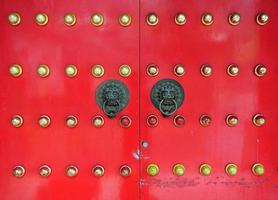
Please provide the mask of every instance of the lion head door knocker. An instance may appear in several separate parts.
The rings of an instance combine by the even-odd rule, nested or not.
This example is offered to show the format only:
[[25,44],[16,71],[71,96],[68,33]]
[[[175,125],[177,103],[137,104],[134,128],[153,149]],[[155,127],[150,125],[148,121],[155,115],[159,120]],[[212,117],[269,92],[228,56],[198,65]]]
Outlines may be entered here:
[[177,110],[182,104],[184,100],[184,92],[183,88],[180,83],[179,84],[176,80],[170,79],[163,79],[159,81],[153,86],[153,87],[151,91],[151,100],[153,104],[162,114],[162,115],[166,117],[171,115],[175,113]]
[[96,99],[97,103],[99,106],[108,117],[112,118],[114,117],[122,110],[128,105],[129,99],[130,98],[129,91],[125,84],[117,80],[108,80],[104,82],[97,88],[96,95]]

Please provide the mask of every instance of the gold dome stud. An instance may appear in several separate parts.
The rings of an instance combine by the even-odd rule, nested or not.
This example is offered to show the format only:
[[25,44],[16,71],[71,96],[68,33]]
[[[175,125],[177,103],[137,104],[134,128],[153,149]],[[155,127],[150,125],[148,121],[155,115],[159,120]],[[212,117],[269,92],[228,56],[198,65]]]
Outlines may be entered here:
[[178,115],[175,116],[173,120],[174,125],[177,127],[183,127],[185,124],[185,119],[183,115],[178,114]]
[[126,27],[130,25],[132,20],[131,16],[127,14],[123,14],[119,17],[119,21],[120,25]]
[[157,76],[159,72],[159,68],[154,64],[151,64],[147,66],[147,70],[146,71],[148,75],[152,77]]
[[185,168],[183,164],[175,164],[173,167],[173,174],[177,176],[183,176],[185,173]]
[[71,26],[75,25],[77,20],[76,21],[76,17],[75,14],[71,13],[68,13],[64,15],[64,21],[65,25],[70,26]]
[[208,26],[212,25],[214,21],[213,15],[210,13],[204,13],[201,18],[201,21],[203,25]]
[[66,173],[68,177],[73,177],[77,176],[78,172],[78,168],[76,166],[72,165],[71,165],[67,167],[66,172]]
[[129,116],[125,115],[121,117],[120,120],[120,126],[124,128],[127,128],[131,126],[132,122],[131,118]]
[[92,67],[92,75],[97,78],[99,78],[103,76],[104,74],[104,67],[101,65],[97,65],[99,64],[95,65]]
[[185,24],[187,19],[186,18],[185,14],[183,13],[178,13],[177,15],[176,13],[175,19],[175,23],[180,26]]
[[8,20],[10,25],[15,26],[19,25],[21,21],[21,17],[19,13],[15,12],[14,13],[10,13],[8,16]]
[[10,74],[14,77],[19,77],[22,73],[23,72],[22,67],[18,64],[14,64],[10,66],[9,70]]
[[76,76],[78,71],[76,66],[72,64],[68,65],[67,65],[65,69],[65,72],[67,76],[71,78]]
[[147,125],[150,127],[156,127],[157,126],[159,121],[157,116],[152,114],[148,116],[147,119]]
[[257,24],[261,25],[262,26],[266,24],[269,20],[269,16],[265,13],[259,13],[258,15],[257,13],[256,20]]
[[26,171],[25,172],[25,168],[23,166],[17,165],[19,166],[15,166],[13,169],[13,175],[18,178],[20,178],[24,176]]
[[212,121],[211,117],[208,115],[201,115],[200,119],[199,120],[200,124],[204,127],[210,126]]
[[119,73],[122,77],[126,77],[130,76],[131,72],[131,69],[129,65],[123,64],[125,65],[121,65],[119,69]]
[[233,13],[229,15],[228,20],[229,24],[233,25],[234,26],[238,25],[240,22],[240,18],[241,20],[240,14],[236,13]]
[[99,13],[96,13],[92,15],[91,18],[91,22],[94,26],[98,26],[97,27],[102,25],[104,23],[104,19],[103,15]]
[[157,25],[159,21],[159,17],[154,13],[150,13],[147,17],[147,19],[146,20],[148,25],[151,26],[156,26]]
[[103,126],[104,124],[104,118],[102,116],[98,115],[97,114],[94,118],[93,116],[92,122],[93,126],[97,128],[99,128]]
[[252,171],[254,175],[260,176],[264,174],[265,172],[264,165],[261,163],[255,163],[252,167]]
[[209,176],[210,175],[212,171],[212,167],[208,164],[202,164],[199,169],[199,173],[204,176]]
[[70,128],[75,128],[73,127],[77,126],[78,122],[77,118],[73,115],[69,115],[68,117],[67,115],[66,121],[66,125]]
[[92,172],[94,176],[99,177],[103,176],[105,172],[104,167],[100,165],[97,165],[93,167]]
[[252,120],[254,125],[258,127],[263,126],[264,125],[266,121],[264,117],[262,116],[264,115],[259,114],[255,114],[257,115],[254,115]]
[[40,77],[45,78],[46,77],[50,74],[50,70],[48,66],[44,64],[40,64],[42,65],[39,65],[37,69],[37,73]]
[[45,177],[46,177],[50,176],[52,172],[51,168],[47,165],[42,165],[39,170],[39,172],[40,176]]
[[259,64],[255,66],[254,71],[254,72],[257,77],[261,77],[265,76],[265,75],[267,71],[267,68],[263,65]]
[[46,13],[38,13],[35,17],[36,23],[41,26],[43,26],[47,24],[48,22],[48,17]]
[[231,163],[227,165],[226,164],[225,171],[226,173],[231,176],[235,176],[237,174],[238,170],[238,166],[235,164]]
[[124,166],[121,166],[120,170],[120,174],[124,177],[126,177],[130,176],[132,171],[131,169],[132,168],[127,165],[122,165]]
[[238,119],[235,115],[229,114],[228,116],[227,114],[226,120],[225,118],[226,123],[229,127],[233,127],[237,125],[238,123]]
[[43,115],[39,118],[38,123],[41,127],[46,128],[49,126],[51,121],[49,116],[45,115]]
[[183,76],[185,73],[185,69],[183,65],[179,64],[177,64],[176,66],[175,64],[174,70],[174,74],[177,76]]
[[159,166],[156,164],[152,164],[154,163],[150,164],[147,166],[147,174],[150,176],[155,176],[159,174]]
[[211,66],[206,64],[204,64],[203,66],[202,64],[200,71],[203,76],[208,77],[212,75],[213,70]]
[[11,124],[15,127],[18,128],[22,126],[24,121],[23,122],[23,118],[19,115],[14,115],[11,120]]
[[238,75],[239,73],[239,67],[237,65],[233,64],[232,64],[230,65],[229,65],[227,69],[227,73],[228,75],[233,77]]

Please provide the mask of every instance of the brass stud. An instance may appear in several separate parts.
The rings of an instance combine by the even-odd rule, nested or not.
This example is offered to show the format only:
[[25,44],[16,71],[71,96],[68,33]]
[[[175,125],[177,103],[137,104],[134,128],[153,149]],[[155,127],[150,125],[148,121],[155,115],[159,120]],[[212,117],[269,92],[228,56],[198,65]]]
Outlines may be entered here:
[[23,71],[21,66],[18,64],[12,64],[14,65],[10,66],[9,71],[11,75],[15,77],[19,77],[22,73],[22,71]]
[[64,22],[67,26],[71,26],[75,25],[77,20],[76,21],[76,16],[72,13],[68,13],[66,14],[65,14],[64,18]]
[[152,77],[157,76],[159,72],[159,68],[155,65],[154,64],[150,64],[150,66],[149,64],[146,71],[148,75]]
[[233,64],[232,64],[230,65],[229,65],[227,69],[227,73],[228,75],[233,77],[238,75],[239,71],[239,67],[237,65]]
[[185,119],[183,115],[176,115],[173,120],[174,125],[178,127],[183,127],[185,123]]
[[42,165],[39,170],[39,172],[40,176],[45,177],[46,177],[50,176],[52,172],[51,168],[47,165]]
[[24,122],[22,117],[19,115],[14,115],[11,120],[11,123],[14,127],[18,128],[22,126]]
[[226,164],[225,171],[226,173],[231,176],[235,176],[237,174],[238,170],[238,166],[235,164],[231,163],[227,165]]
[[131,126],[132,121],[130,117],[128,116],[122,116],[120,119],[120,126],[124,128],[127,128]]
[[154,163],[150,164],[147,166],[147,174],[150,176],[155,176],[159,174],[159,166],[156,164],[152,164]]
[[261,163],[255,163],[252,167],[252,171],[254,175],[260,176],[264,174],[265,172],[264,165]]
[[149,115],[147,118],[147,122],[148,126],[153,127],[157,126],[158,124],[158,117],[155,115]]
[[104,124],[104,118],[102,116],[98,115],[94,117],[92,121],[92,124],[95,126],[93,127],[99,128],[103,126]]
[[231,127],[233,127],[237,125],[238,123],[238,118],[234,115],[230,114],[226,117],[226,121],[225,119],[227,125]]
[[48,66],[44,64],[42,64],[38,66],[37,70],[37,74],[41,77],[45,78],[46,77],[50,74],[50,70]]
[[266,24],[269,20],[269,16],[265,13],[259,13],[256,17],[256,22],[260,25],[262,26]]
[[70,128],[71,128],[75,127],[78,123],[78,121],[76,117],[72,115],[68,115],[70,116],[67,116],[66,121],[66,125]]
[[119,72],[122,77],[126,77],[130,76],[131,72],[131,69],[129,65],[123,64],[125,65],[121,65],[119,69]]
[[212,75],[213,70],[211,66],[206,64],[204,64],[203,66],[202,64],[200,71],[203,76],[208,77]]
[[67,65],[65,69],[65,72],[68,77],[75,77],[76,76],[78,71],[76,66],[71,64],[69,65]]
[[126,14],[124,14],[119,17],[119,21],[120,25],[124,26],[125,27],[129,26],[130,25],[132,20],[130,15]]
[[257,77],[261,77],[265,76],[265,75],[267,71],[267,68],[263,65],[259,64],[255,66],[254,71],[254,72]]
[[264,119],[263,115],[259,114],[255,114],[257,115],[254,115],[252,120],[254,125],[259,127],[264,125],[265,123],[265,117]]
[[213,15],[210,13],[204,13],[202,16],[201,20],[203,25],[208,26],[213,24],[214,20]]
[[97,165],[93,167],[92,172],[94,176],[99,177],[103,176],[105,172],[104,167],[100,165]]
[[19,25],[21,21],[21,17],[19,13],[15,12],[10,14],[9,13],[8,20],[10,25],[14,26]]
[[125,177],[126,177],[130,176],[132,171],[131,169],[132,168],[127,165],[122,165],[124,166],[121,166],[120,170],[120,174]]
[[150,13],[147,17],[147,24],[151,26],[156,26],[158,24],[159,20],[158,16],[154,13]]
[[46,13],[38,13],[35,18],[36,22],[38,25],[43,26],[47,24],[48,22],[48,17]]
[[185,14],[183,13],[178,13],[175,17],[175,23],[180,26],[185,24],[187,19],[186,18]]
[[99,78],[103,76],[104,74],[104,69],[102,65],[94,65],[92,68],[92,74],[94,77]]
[[39,118],[38,123],[41,127],[46,128],[49,126],[51,121],[49,116],[45,115],[43,115]]
[[199,169],[200,174],[204,176],[209,176],[211,174],[212,168],[209,164],[202,164]]
[[91,23],[95,26],[97,26],[97,27],[102,25],[104,23],[104,19],[103,15],[99,13],[96,13],[92,15],[91,19]]
[[207,115],[202,115],[199,120],[200,124],[204,127],[210,126],[212,121],[211,117]]
[[77,176],[78,172],[78,168],[76,166],[72,165],[71,165],[67,167],[66,172],[67,176],[72,177],[73,177]]
[[175,64],[174,70],[174,74],[177,76],[183,76],[185,73],[185,69],[183,65],[179,64],[177,64],[176,66]]
[[173,174],[177,176],[183,176],[185,172],[185,168],[183,164],[175,164],[173,167]]
[[233,13],[229,15],[228,20],[231,25],[235,26],[239,24],[240,22],[241,17],[240,16],[238,13]]
[[24,176],[26,171],[25,172],[25,168],[23,166],[17,165],[19,166],[15,166],[13,169],[13,175],[18,178],[20,178]]

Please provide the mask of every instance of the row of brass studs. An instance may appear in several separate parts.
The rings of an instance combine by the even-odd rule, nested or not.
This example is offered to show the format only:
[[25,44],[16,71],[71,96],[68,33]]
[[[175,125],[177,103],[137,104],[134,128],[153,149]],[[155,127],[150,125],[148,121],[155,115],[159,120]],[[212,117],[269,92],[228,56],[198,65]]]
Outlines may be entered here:
[[[47,115],[43,115],[38,118],[38,123],[42,128],[46,128],[50,126],[51,122],[51,120],[49,116]],[[72,115],[68,115],[66,118],[65,122],[66,124],[69,128],[73,128],[77,126],[78,124],[78,120],[76,116]],[[11,124],[15,127],[17,128],[21,127],[24,123],[24,120],[22,116],[18,115],[14,115],[11,120]],[[92,118],[92,125],[97,128],[99,128],[103,126],[105,122],[103,117],[99,115],[97,115]],[[130,127],[132,122],[131,118],[128,116],[123,115],[119,120],[119,123],[121,127],[126,128]]]
[[[264,65],[260,64],[257,64],[254,68],[254,74],[258,77],[262,77],[266,75],[267,69]],[[201,66],[200,71],[201,75],[205,77],[208,77],[212,75],[213,71],[213,67],[207,64],[205,64]],[[159,67],[154,64],[149,64],[146,70],[146,72],[147,74],[152,77],[157,76],[159,73]],[[239,73],[239,67],[235,64],[231,64],[227,67],[226,71],[229,76],[233,77],[238,75]],[[177,76],[183,76],[185,73],[185,68],[183,65],[179,64],[176,64],[173,69],[173,73]]]
[[[103,25],[104,21],[104,17],[101,13],[96,13],[91,16],[91,23],[95,26],[99,26]],[[68,13],[64,15],[64,21],[65,25],[70,26],[72,26],[76,24],[77,20],[77,18],[75,14],[71,13]],[[21,17],[19,13],[16,12],[9,14],[8,19],[9,23],[14,26],[19,25],[21,21]],[[45,26],[48,22],[48,15],[45,13],[39,13],[35,16],[35,20],[37,24],[41,26]],[[212,25],[214,21],[214,16],[210,13],[204,13],[201,17],[201,21],[203,25],[208,26]],[[150,26],[156,26],[159,22],[159,17],[158,15],[154,13],[150,13],[146,18],[146,23]],[[132,17],[130,15],[126,14],[122,14],[119,18],[118,20],[120,25],[124,27],[126,27],[130,25],[132,21]],[[235,26],[239,24],[241,19],[241,17],[239,13],[233,12],[235,13],[231,13],[228,17],[228,20],[229,24]],[[174,18],[174,22],[178,25],[180,26],[184,25],[187,21],[187,16],[183,13],[177,13]],[[258,13],[256,17],[256,21],[258,25],[265,25],[269,20],[269,16],[265,13]]]
[[[237,124],[238,126],[239,121],[238,117],[233,114],[228,114],[225,119],[225,123],[230,127],[235,127]],[[252,123],[256,126],[258,127],[263,126],[266,122],[265,117],[261,114],[255,114],[252,119]],[[212,122],[212,118],[208,115],[201,115],[200,119],[199,117],[199,122],[201,126],[206,127],[210,126]],[[156,115],[152,114],[147,117],[147,125],[151,127],[155,127],[158,125],[159,121],[158,117]],[[173,120],[174,125],[178,127],[183,127],[185,124],[185,120],[184,116],[179,114],[174,117]]]
[[[264,174],[265,172],[264,165],[261,163],[255,163],[254,165],[253,163],[251,170],[254,175],[260,176]],[[185,166],[182,164],[180,163],[173,165],[172,170],[173,174],[177,176],[182,176],[185,174],[186,170]],[[203,176],[210,176],[212,172],[212,168],[210,164],[205,163],[199,166],[199,173]],[[230,176],[235,176],[238,172],[238,167],[237,165],[233,163],[230,163],[225,166],[225,173]],[[154,176],[158,175],[160,170],[158,165],[153,163],[148,165],[146,171],[149,176]]]
[[[52,170],[50,166],[48,165],[41,165],[39,169],[39,175],[42,177],[48,177],[52,174]],[[26,173],[26,169],[22,166],[20,165],[18,165],[13,168],[13,175],[18,178],[22,178]],[[68,177],[73,177],[77,176],[79,171],[77,166],[73,165],[70,165],[66,167],[66,171],[65,172]],[[94,176],[99,177],[103,176],[105,173],[105,168],[101,165],[95,165],[92,169],[92,171],[91,171]],[[119,170],[120,175],[124,177],[127,177],[131,175],[132,170],[130,166],[126,165],[122,165]]]

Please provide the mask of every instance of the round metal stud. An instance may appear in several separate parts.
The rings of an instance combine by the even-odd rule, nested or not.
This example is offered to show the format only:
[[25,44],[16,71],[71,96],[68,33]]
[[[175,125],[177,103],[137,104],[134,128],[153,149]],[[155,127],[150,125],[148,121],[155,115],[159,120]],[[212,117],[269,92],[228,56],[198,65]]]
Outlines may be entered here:
[[204,64],[203,66],[202,64],[200,71],[203,76],[208,77],[212,75],[213,70],[211,66],[206,64]]
[[67,167],[66,172],[66,173],[68,177],[73,177],[77,176],[78,172],[78,168],[76,166],[72,165],[71,165]]
[[20,178],[24,176],[26,171],[25,172],[25,168],[23,166],[17,165],[19,166],[15,166],[13,169],[13,175],[18,178]]
[[231,14],[230,14],[228,18],[229,24],[230,24],[234,26],[238,25],[240,22],[241,17],[240,16],[238,13],[233,13]]
[[155,115],[149,115],[147,118],[147,122],[148,126],[153,127],[157,126],[158,124],[158,117]]
[[185,24],[187,19],[186,18],[185,14],[183,13],[178,13],[175,17],[175,23],[180,26]]
[[9,71],[11,75],[15,77],[19,77],[22,73],[22,71],[23,71],[21,66],[19,64],[15,64],[11,66],[10,65]]
[[104,124],[104,118],[102,116],[98,115],[94,117],[92,121],[92,124],[95,126],[93,127],[99,128],[103,126]]
[[92,74],[94,77],[99,78],[103,76],[104,74],[104,67],[101,65],[94,65],[92,68]]
[[175,64],[174,70],[174,74],[177,76],[183,76],[185,73],[185,69],[183,65],[179,64],[177,64],[176,66]]
[[96,13],[92,15],[91,19],[91,23],[95,26],[97,26],[97,27],[102,25],[104,23],[104,19],[103,15],[99,13]]
[[49,116],[45,115],[43,115],[39,118],[38,123],[41,127],[46,128],[49,126],[51,121]]
[[129,65],[123,64],[125,65],[121,65],[119,69],[119,73],[122,77],[126,77],[130,76],[131,72],[131,69]]
[[47,165],[42,165],[39,170],[39,172],[40,176],[45,177],[46,177],[50,176],[52,172],[51,168]]
[[227,69],[227,73],[228,75],[233,77],[238,75],[239,71],[239,67],[237,65],[233,64],[232,64],[230,65],[229,65]]
[[185,166],[182,164],[175,164],[173,167],[173,174],[177,176],[183,176],[185,173]]
[[210,13],[204,13],[202,16],[201,20],[203,25],[208,26],[213,24],[214,20],[213,15]]
[[78,123],[78,121],[76,117],[72,115],[68,115],[70,116],[67,116],[66,121],[66,125],[70,128],[71,128],[75,127]]
[[255,114],[257,115],[254,115],[252,120],[254,125],[259,127],[264,125],[265,123],[265,117],[264,119],[263,115],[259,114]]
[[120,123],[121,127],[126,128],[130,127],[132,122],[130,117],[128,116],[122,116],[120,119]]
[[122,165],[124,166],[121,166],[120,170],[120,174],[125,177],[126,177],[130,176],[132,171],[131,169],[132,168],[127,165]]
[[150,13],[147,17],[146,21],[147,19],[147,24],[151,26],[156,26],[158,24],[159,20],[158,16],[154,13]]
[[262,26],[266,24],[269,20],[269,16],[265,13],[259,13],[256,17],[256,22],[260,25]]
[[238,123],[238,118],[234,115],[230,114],[226,117],[226,121],[225,119],[227,125],[231,127],[233,127],[237,125]]
[[43,26],[47,24],[48,22],[48,17],[46,13],[38,13],[35,18],[36,22],[38,25]]
[[260,163],[255,163],[252,167],[252,171],[254,175],[260,176],[264,174],[265,172],[264,165]]
[[238,170],[238,166],[235,164],[231,163],[227,165],[226,164],[225,171],[226,173],[231,176],[235,176],[237,174]]
[[185,119],[183,115],[177,115],[175,116],[173,121],[175,126],[179,127],[183,127],[185,123]]
[[263,65],[259,64],[255,66],[254,71],[254,72],[257,77],[261,77],[265,76],[265,75],[267,71],[267,68]]
[[40,77],[44,77],[43,78],[48,76],[50,74],[50,70],[48,66],[44,64],[40,65],[39,65],[37,69],[37,73]]
[[68,13],[66,14],[65,14],[64,18],[64,22],[67,26],[71,26],[75,25],[77,20],[76,21],[76,16],[72,13]]
[[200,174],[204,176],[209,176],[211,174],[212,168],[209,164],[202,164],[199,169]]
[[14,127],[18,128],[22,126],[24,122],[23,118],[19,115],[14,115],[11,120],[11,123]]
[[212,121],[211,117],[207,115],[202,115],[199,120],[200,124],[204,127],[210,126]]
[[159,166],[156,164],[149,164],[147,167],[147,174],[150,176],[155,176],[159,174]]
[[65,72],[68,77],[75,77],[76,76],[78,71],[76,66],[71,64],[69,65],[67,65],[66,69],[65,67]]
[[149,64],[146,71],[148,75],[152,77],[157,76],[159,72],[159,68],[155,65],[154,64],[150,64],[150,66]]
[[105,172],[104,167],[100,165],[97,165],[93,167],[92,172],[94,176],[99,177],[103,176]]
[[9,14],[8,19],[10,25],[14,26],[19,25],[21,21],[21,17],[19,13],[14,12],[14,13]]
[[124,14],[119,17],[119,22],[122,26],[126,27],[130,25],[132,20],[130,15],[126,14]]

